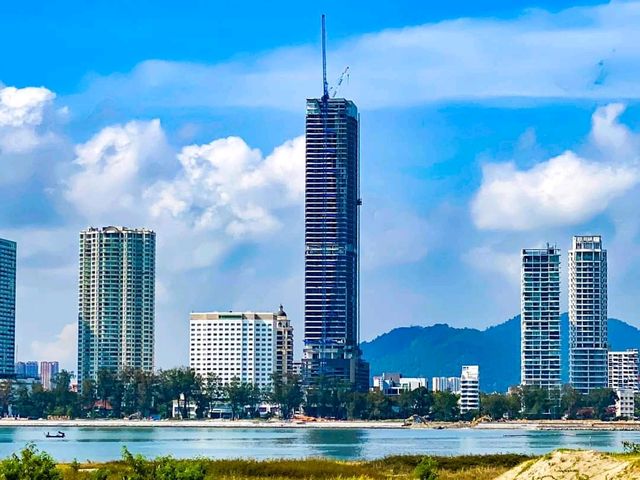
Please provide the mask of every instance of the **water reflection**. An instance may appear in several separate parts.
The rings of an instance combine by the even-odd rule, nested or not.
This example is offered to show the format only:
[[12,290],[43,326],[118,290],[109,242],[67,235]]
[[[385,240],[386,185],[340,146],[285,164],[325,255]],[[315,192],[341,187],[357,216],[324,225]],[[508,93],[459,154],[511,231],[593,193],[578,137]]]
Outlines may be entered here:
[[311,428],[305,431],[304,441],[310,449],[312,456],[326,456],[341,459],[348,459],[361,458],[363,455],[363,450],[367,435],[367,431],[362,429],[329,429]]

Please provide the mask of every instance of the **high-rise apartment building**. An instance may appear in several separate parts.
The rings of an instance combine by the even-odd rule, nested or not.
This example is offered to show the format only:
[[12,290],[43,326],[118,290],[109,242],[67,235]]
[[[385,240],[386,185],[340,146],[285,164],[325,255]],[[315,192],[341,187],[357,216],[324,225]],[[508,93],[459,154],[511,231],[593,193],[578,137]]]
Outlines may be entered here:
[[102,228],[90,228],[80,233],[79,272],[78,365],[78,384],[81,388],[84,379],[97,377],[97,372],[102,369],[118,370],[126,367],[137,368],[152,372],[154,365],[155,274],[155,234],[152,230],[109,226]]
[[607,252],[603,247],[601,236],[574,236],[569,256],[569,323],[570,327],[569,362],[570,382],[580,393],[587,393],[593,389],[608,387],[608,365],[607,270]]
[[53,385],[53,381],[59,372],[59,363],[56,361],[48,362],[50,361],[42,361],[40,364],[40,376],[42,385],[45,390],[51,390]]
[[460,392],[460,377],[432,377],[432,390],[435,392],[443,392],[445,391],[457,394],[461,393]]
[[190,318],[190,342],[189,367],[205,379],[210,375],[215,375],[223,385],[235,380],[251,383],[263,388],[270,384],[274,373],[286,374],[293,373],[293,329],[282,307],[277,313],[243,312],[219,312],[191,313]]
[[16,243],[10,240],[0,239],[0,378],[6,378],[13,377],[15,373],[15,317],[16,283]]
[[561,385],[561,348],[560,325],[560,251],[554,246],[547,245],[544,249],[523,249],[521,253],[521,384],[550,389],[559,389]]
[[305,200],[305,301],[303,369],[307,383],[321,376],[349,381],[362,390],[367,390],[369,382],[368,364],[361,359],[359,343],[359,118],[356,105],[350,100],[325,96],[306,100],[306,177]]
[[39,379],[39,373],[38,362],[34,361],[28,361],[26,362],[20,361],[15,363],[15,377],[23,379]]
[[639,372],[639,351],[636,349],[629,349],[625,351],[612,351],[608,352],[608,388],[615,390],[631,390],[636,393],[640,393]]
[[479,366],[475,365],[463,366],[460,379],[460,397],[459,402],[460,412],[463,414],[474,410],[478,410],[480,406],[479,395]]

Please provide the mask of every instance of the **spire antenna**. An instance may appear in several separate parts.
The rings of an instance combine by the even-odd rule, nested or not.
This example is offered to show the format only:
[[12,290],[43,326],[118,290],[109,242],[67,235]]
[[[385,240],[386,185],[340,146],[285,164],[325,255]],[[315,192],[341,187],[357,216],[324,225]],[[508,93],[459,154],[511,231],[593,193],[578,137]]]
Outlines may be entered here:
[[329,95],[329,90],[327,80],[326,50],[326,17],[323,13],[322,18],[322,58],[323,80],[323,99],[328,99]]

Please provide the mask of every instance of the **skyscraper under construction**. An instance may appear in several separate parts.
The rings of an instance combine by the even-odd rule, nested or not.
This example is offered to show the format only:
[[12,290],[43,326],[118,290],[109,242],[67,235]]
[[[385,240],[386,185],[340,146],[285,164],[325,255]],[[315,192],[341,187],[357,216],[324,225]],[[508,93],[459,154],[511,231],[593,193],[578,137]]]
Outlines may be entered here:
[[[320,98],[307,99],[306,108],[306,181],[305,196],[305,321],[303,366],[306,382],[312,382],[320,376],[349,382],[359,389],[367,389],[369,381],[368,364],[360,359],[359,340],[359,208],[361,203],[359,193],[359,117],[357,107],[351,100],[330,97],[324,68],[324,95]],[[324,31],[323,27],[323,67],[324,63]]]

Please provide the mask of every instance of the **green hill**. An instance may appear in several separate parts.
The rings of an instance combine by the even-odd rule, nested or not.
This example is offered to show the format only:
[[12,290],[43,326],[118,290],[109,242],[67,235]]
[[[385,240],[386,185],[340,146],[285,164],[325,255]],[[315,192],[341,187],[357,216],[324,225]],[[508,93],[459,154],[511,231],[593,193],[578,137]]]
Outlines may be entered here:
[[[426,327],[414,326],[397,328],[361,345],[365,359],[370,362],[372,376],[385,372],[400,372],[406,376],[459,376],[462,364],[476,364],[480,365],[481,390],[486,391],[505,391],[508,387],[520,383],[520,315],[501,324],[482,330],[467,328],[454,328],[442,323]],[[612,350],[621,350],[629,348],[640,348],[640,330],[635,327],[616,319],[609,319],[609,340]],[[568,315],[562,314],[563,367],[563,380],[568,381]]]

